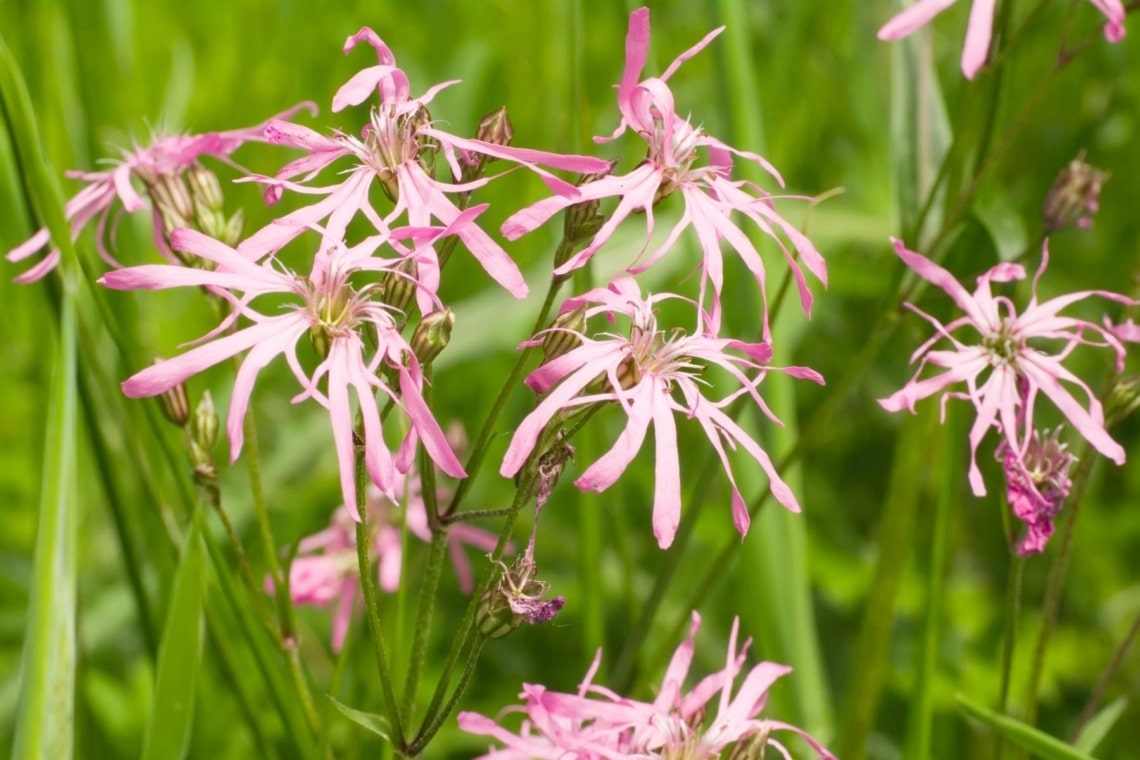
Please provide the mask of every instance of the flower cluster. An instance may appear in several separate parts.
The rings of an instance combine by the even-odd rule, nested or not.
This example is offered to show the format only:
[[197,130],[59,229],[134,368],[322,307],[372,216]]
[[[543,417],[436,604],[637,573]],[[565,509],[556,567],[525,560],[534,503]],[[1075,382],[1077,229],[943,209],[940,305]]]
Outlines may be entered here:
[[[340,651],[360,595],[358,591],[359,577],[354,510],[346,505],[336,509],[327,528],[302,540],[289,570],[289,590],[293,603],[301,605],[336,606],[332,624],[331,644],[333,651]],[[401,525],[406,525],[408,533],[428,544],[432,538],[418,476],[411,474],[398,477],[396,490],[400,498],[395,502],[374,488],[369,489],[365,502],[372,539],[368,553],[378,560],[379,589],[390,593],[399,590],[403,565],[403,538]],[[470,594],[474,587],[474,577],[466,552],[467,545],[486,553],[495,547],[496,536],[479,528],[461,523],[450,528],[448,539],[450,553],[462,593]],[[272,580],[266,580],[267,591],[273,592]]]
[[[822,745],[800,729],[783,722],[761,717],[770,688],[792,668],[765,661],[750,669],[734,695],[732,686],[743,670],[751,638],[737,651],[739,619],[733,622],[724,669],[705,677],[686,692],[684,688],[694,656],[695,638],[700,626],[700,616],[694,611],[689,635],[675,651],[655,699],[648,703],[625,697],[592,682],[600,665],[601,649],[575,694],[555,693],[538,684],[524,684],[520,697],[526,704],[504,709],[505,713],[521,712],[526,716],[516,734],[479,713],[467,712],[459,714],[459,727],[470,733],[490,736],[504,745],[479,756],[485,760],[515,760],[575,758],[595,760],[606,758],[670,758],[690,760],[709,760],[749,749],[747,756],[761,757],[768,746],[790,759],[789,751],[771,734],[775,731],[791,731],[803,738],[823,759],[834,757]],[[715,696],[715,715],[710,707]]]
[[[1084,381],[1065,368],[1062,362],[1079,345],[1112,349],[1118,369],[1122,368],[1126,351],[1111,327],[1059,314],[1064,308],[1094,296],[1127,305],[1136,303],[1130,298],[1110,291],[1079,291],[1038,302],[1036,287],[1048,264],[1048,243],[1043,248],[1040,266],[1034,278],[1032,298],[1020,315],[1010,298],[993,295],[992,284],[1022,281],[1027,275],[1020,263],[1000,263],[978,277],[975,292],[969,293],[948,271],[895,240],[896,254],[919,276],[947,293],[965,315],[945,324],[914,306],[906,305],[933,325],[936,333],[913,353],[911,361],[920,363],[914,377],[900,390],[879,402],[887,411],[915,410],[916,401],[941,393],[943,400],[960,397],[972,403],[977,412],[969,433],[970,451],[969,483],[976,497],[987,493],[975,454],[987,431],[997,428],[1001,436],[1000,454],[1011,488],[1011,506],[1031,527],[1045,519],[1027,515],[1054,514],[1068,490],[1053,481],[1066,478],[1068,465],[1057,460],[1064,447],[1046,447],[1033,428],[1035,406],[1041,394],[1053,403],[1077,433],[1097,451],[1119,465],[1126,459],[1123,448],[1107,433],[1102,403]],[[1043,464],[1050,472],[1045,492],[1037,489]],[[944,371],[923,378],[927,365]],[[972,342],[957,333],[962,329],[971,331]],[[934,349],[943,339],[951,344],[948,349]],[[946,390],[962,382],[966,392]],[[1070,388],[1079,392],[1084,402],[1074,396]],[[1024,546],[1043,544],[1043,538]]]

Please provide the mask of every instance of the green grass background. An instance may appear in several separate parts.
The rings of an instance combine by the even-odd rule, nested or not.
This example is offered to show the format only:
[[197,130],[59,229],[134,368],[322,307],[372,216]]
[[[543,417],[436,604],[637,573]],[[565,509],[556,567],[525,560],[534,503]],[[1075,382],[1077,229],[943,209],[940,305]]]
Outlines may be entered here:
[[[327,107],[337,86],[372,59],[367,51],[341,55],[343,38],[368,24],[390,44],[417,92],[443,79],[464,79],[434,102],[432,116],[463,135],[486,113],[507,104],[519,145],[569,152],[595,151],[588,137],[612,130],[629,3],[569,2],[153,3],[126,0],[14,2],[0,4],[0,29],[26,77],[51,167],[88,168],[157,130],[205,131],[249,126],[304,99],[321,105],[317,127],[359,127],[364,111],[333,116]],[[901,758],[915,693],[938,476],[949,468],[952,483],[946,591],[931,695],[934,757],[985,757],[993,738],[955,711],[955,692],[992,707],[997,698],[1007,558],[990,437],[980,450],[992,498],[974,499],[964,484],[965,436],[932,423],[933,403],[918,420],[885,414],[875,402],[910,377],[906,359],[928,328],[909,316],[814,436],[795,481],[805,512],[789,519],[769,505],[698,605],[706,620],[697,656],[703,673],[721,666],[731,618],[738,613],[759,657],[789,660],[798,670],[774,688],[769,711],[833,742],[852,706],[872,698],[852,691],[859,658],[855,643],[881,549],[889,493],[913,509],[898,525],[898,586],[884,616],[882,693],[865,748],[870,757]],[[814,208],[786,206],[828,260],[830,280],[809,323],[787,308],[778,330],[777,363],[813,365],[830,380],[840,378],[861,347],[901,268],[886,239],[901,230],[892,169],[892,47],[874,38],[894,4],[770,0],[653,3],[652,73],[711,28],[731,19],[729,31],[671,80],[680,112],[739,147],[764,152],[798,193],[844,192]],[[681,572],[640,655],[636,695],[649,695],[695,582],[733,531],[724,479],[715,477],[692,543],[681,558],[658,552],[650,532],[652,466],[649,452],[603,497],[579,496],[566,479],[543,515],[537,552],[542,574],[569,601],[556,622],[490,644],[463,707],[491,714],[512,701],[524,680],[572,691],[599,645],[604,647],[603,684],[662,563],[677,562]],[[1056,173],[1083,148],[1092,163],[1111,172],[1094,228],[1055,234],[1044,291],[1128,287],[1139,250],[1136,42],[1114,46],[1097,39],[1058,78],[984,180],[945,261],[965,281],[1039,236],[1041,203]],[[173,510],[181,476],[130,456],[131,446],[153,447],[154,432],[140,423],[140,401],[122,402],[113,384],[139,368],[109,359],[89,409],[118,448],[98,450],[89,434],[80,436],[78,643],[74,747],[78,758],[128,757],[138,754],[153,692],[154,664],[141,631],[110,508],[115,501],[140,551],[146,595],[159,622],[173,576],[169,548],[154,539],[156,516]],[[19,698],[20,662],[32,574],[55,321],[46,287],[12,285],[18,267],[8,265],[0,283],[0,746],[10,746]],[[1099,462],[1077,532],[1062,618],[1046,667],[1040,726],[1063,738],[1140,605],[1140,471],[1131,461],[1121,469]],[[441,294],[458,312],[455,344],[438,366],[435,393],[441,419],[481,420],[535,312],[557,224],[510,245],[537,296],[522,305],[494,288],[464,253],[457,254]],[[324,412],[311,405],[290,406],[294,383],[282,365],[267,370],[255,395],[275,534],[286,545],[323,526],[340,496]],[[167,354],[211,328],[212,313],[187,291],[107,298],[144,355]],[[1048,1],[1008,71],[998,135],[1053,63],[1064,24],[1076,40],[1096,31],[1097,15],[1082,4]],[[207,645],[198,686],[191,757],[240,757],[261,752],[237,711],[232,683]],[[951,128],[965,119],[983,82],[966,83],[956,70],[966,2],[938,20],[930,37]],[[11,249],[37,229],[7,133],[0,133],[0,249]],[[1013,698],[1016,710],[1037,624],[1048,555],[1028,561]],[[301,646],[320,698],[335,666],[327,650],[327,614],[303,609]],[[379,695],[366,646],[352,650],[337,699],[376,712]],[[222,484],[256,569],[263,567],[241,463],[222,467]],[[516,172],[486,191],[491,225],[544,192],[540,182]],[[756,289],[740,267],[730,279],[726,323],[744,337],[758,329]],[[338,756],[374,756],[379,744],[320,701]],[[1129,759],[1140,745],[1139,709],[1131,704],[1096,756]],[[128,218],[118,230],[118,249],[126,261],[153,260],[147,219]],[[699,431],[684,427],[681,466],[687,494],[706,457]],[[607,446],[621,425],[617,415],[599,415],[600,432],[583,443],[571,477]],[[479,480],[471,505],[489,509],[509,503],[509,483],[488,471]],[[466,757],[485,745],[450,726],[427,755]],[[635,221],[595,270],[598,278],[618,270],[639,247]],[[800,385],[789,422],[810,420],[833,389]],[[1140,660],[1132,654],[1110,688],[1109,698],[1140,693]],[[457,622],[464,602],[447,570],[437,631]],[[673,282],[689,273],[696,247],[689,241],[650,283]],[[234,188],[232,198],[258,226],[271,217],[249,185]],[[191,382],[192,394],[209,387],[224,410],[230,376],[219,369]],[[237,154],[251,168],[270,172],[286,159],[256,145]],[[247,656],[236,663],[257,707],[272,710]],[[511,398],[504,429],[525,415],[532,400],[522,390]],[[283,727],[269,721],[269,744],[281,757],[293,754]],[[1116,435],[1136,455],[1137,423],[1126,420]],[[1105,367],[1094,357],[1075,357],[1094,385]],[[438,632],[427,673],[438,673],[445,638]],[[944,316],[945,301],[930,293],[922,305]],[[763,489],[763,477],[743,472],[752,491]],[[660,211],[677,214],[677,198]]]

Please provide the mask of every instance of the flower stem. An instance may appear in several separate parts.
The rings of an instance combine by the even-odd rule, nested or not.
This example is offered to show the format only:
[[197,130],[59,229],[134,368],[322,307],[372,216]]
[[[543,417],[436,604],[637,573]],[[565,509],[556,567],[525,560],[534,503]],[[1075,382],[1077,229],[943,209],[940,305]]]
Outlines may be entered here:
[[420,601],[415,626],[411,655],[410,655],[401,714],[403,722],[407,725],[411,724],[414,714],[415,703],[426,654],[436,596],[449,540],[447,524],[433,529],[432,540],[423,585],[420,592]]
[[[1005,632],[1002,651],[1001,680],[999,700],[999,713],[1008,714],[1009,691],[1016,646],[1017,631],[1022,593],[1025,557],[1013,554],[1006,596]],[[1005,745],[1002,736],[998,734],[996,756],[1000,759],[1004,754]]]
[[479,636],[474,643],[465,667],[456,688],[448,702],[430,726],[426,726],[417,739],[407,750],[407,756],[413,758],[418,756],[442,726],[447,717],[455,708],[459,700],[465,692],[474,671],[483,647],[487,639]]
[[1079,455],[1078,468],[1073,478],[1070,502],[1066,510],[1066,516],[1061,531],[1059,551],[1051,564],[1046,583],[1046,589],[1042,610],[1042,621],[1035,645],[1029,680],[1026,691],[1025,723],[1031,726],[1035,723],[1037,714],[1039,690],[1047,648],[1056,623],[1071,550],[1075,524],[1087,485],[1095,455],[1087,441]]
[[356,493],[357,509],[360,519],[355,528],[357,553],[360,583],[365,603],[365,609],[373,642],[381,685],[384,695],[386,716],[394,733],[393,738],[395,745],[401,748],[405,743],[405,735],[393,686],[394,681],[389,665],[380,617],[375,575],[373,571],[370,553],[371,535],[368,526],[368,514],[366,506],[366,491],[368,478],[364,460],[364,448],[358,445],[355,454]]
[[1140,633],[1140,611],[1138,611],[1126,635],[1114,652],[1109,664],[1101,675],[1094,689],[1081,713],[1070,737],[1070,743],[1075,744],[1099,706],[1110,683],[1122,664],[1132,644]]
[[[459,484],[447,510],[441,515],[445,521],[457,512],[464,499],[470,490],[488,452],[496,423],[504,408],[511,392],[516,388],[524,370],[528,358],[535,349],[530,347],[522,350],[519,355],[481,427],[465,467],[468,476]],[[545,327],[559,289],[563,280],[559,278],[552,278],[543,304],[530,335],[533,335]]]

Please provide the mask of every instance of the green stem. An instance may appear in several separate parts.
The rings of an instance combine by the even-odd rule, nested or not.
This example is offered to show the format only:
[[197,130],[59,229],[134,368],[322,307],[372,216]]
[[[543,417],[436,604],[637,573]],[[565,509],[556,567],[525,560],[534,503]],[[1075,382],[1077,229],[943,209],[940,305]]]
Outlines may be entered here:
[[262,603],[264,594],[257,581],[241,541],[224,507],[220,491],[216,480],[200,482],[200,489],[205,495],[208,503],[218,515],[222,523],[232,550],[236,557],[239,572],[250,593],[258,612],[265,622],[268,630],[276,635],[277,631],[272,616]]
[[1036,722],[1040,684],[1047,648],[1057,620],[1072,544],[1074,529],[1089,479],[1095,454],[1086,441],[1079,455],[1078,469],[1074,476],[1064,523],[1061,529],[1059,550],[1051,565],[1047,579],[1042,612],[1042,621],[1035,645],[1026,693],[1025,724],[1033,726]]
[[401,712],[404,723],[409,726],[413,719],[416,698],[424,664],[431,625],[432,615],[440,578],[449,541],[448,526],[444,525],[437,528],[433,534],[423,586],[420,593],[420,599],[404,695],[403,708]]
[[464,670],[454,692],[442,711],[441,710],[431,725],[426,727],[419,738],[408,748],[407,756],[413,758],[419,755],[439,730],[447,718],[455,708],[465,692],[478,662],[481,651],[486,642],[486,638],[478,637],[473,645]]
[[[523,374],[527,360],[535,348],[529,347],[522,350],[481,427],[471,453],[465,466],[467,477],[461,481],[447,509],[441,516],[446,521],[457,512],[464,499],[470,490],[489,450],[496,424],[512,391],[516,388]],[[530,335],[533,335],[544,328],[563,279],[552,278],[543,304]]]
[[[1025,561],[1024,557],[1015,554],[1008,582],[1006,601],[1005,631],[1002,652],[1001,679],[999,702],[999,712],[1004,715],[1008,715],[1009,690],[1015,654],[1017,637],[1017,625],[1019,619]],[[1005,745],[1000,733],[997,739],[997,758],[1003,757]]]
[[356,543],[360,583],[365,603],[365,609],[373,642],[379,677],[385,700],[384,708],[393,731],[395,745],[401,747],[405,745],[405,735],[393,686],[394,681],[390,668],[379,613],[378,597],[370,553],[371,535],[368,525],[368,513],[366,507],[366,491],[368,480],[363,447],[357,447],[355,454],[356,488],[356,505],[360,520],[356,525]]
[[1127,633],[1114,652],[1109,664],[1101,675],[1094,689],[1080,715],[1070,737],[1070,743],[1075,744],[1086,726],[1096,712],[1113,678],[1118,671],[1134,641],[1140,633],[1140,611],[1138,611]]

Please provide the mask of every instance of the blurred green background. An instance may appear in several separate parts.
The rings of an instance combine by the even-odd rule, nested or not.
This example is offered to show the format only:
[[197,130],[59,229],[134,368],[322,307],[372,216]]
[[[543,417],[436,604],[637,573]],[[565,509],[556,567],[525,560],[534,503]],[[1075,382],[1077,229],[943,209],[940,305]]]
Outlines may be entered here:
[[[886,415],[875,402],[909,378],[908,356],[929,329],[910,315],[824,418],[816,414],[839,386],[771,388],[791,431],[797,420],[814,427],[800,466],[791,477],[805,511],[793,517],[768,504],[697,607],[706,619],[697,650],[701,674],[722,666],[731,618],[739,613],[756,657],[787,662],[798,670],[774,688],[768,714],[802,726],[832,745],[857,705],[870,706],[869,757],[905,758],[928,593],[933,516],[943,472],[952,491],[946,588],[933,685],[933,757],[986,757],[993,738],[954,709],[955,692],[992,707],[996,702],[1009,556],[1004,544],[992,434],[979,451],[992,496],[975,500],[965,486],[965,414],[939,428],[933,402],[916,418]],[[9,2],[0,5],[0,29],[27,79],[49,162],[56,169],[90,169],[157,131],[207,131],[250,126],[304,99],[319,103],[318,128],[358,129],[366,112],[329,113],[335,88],[373,58],[364,49],[342,56],[343,38],[368,24],[391,46],[417,93],[446,78],[464,80],[435,99],[431,115],[457,134],[470,134],[481,116],[507,104],[519,146],[616,156],[588,138],[610,132],[617,120],[611,85],[620,77],[628,3],[580,2],[146,3],[127,0]],[[652,74],[716,25],[729,24],[727,32],[671,80],[680,112],[737,147],[761,152],[781,170],[791,193],[843,192],[814,207],[792,202],[780,207],[793,223],[804,226],[828,261],[830,282],[807,323],[794,305],[780,312],[775,363],[811,365],[832,382],[843,378],[898,281],[901,266],[888,243],[914,199],[895,172],[900,150],[891,60],[902,50],[874,39],[894,2],[710,1],[652,3]],[[1036,267],[1043,198],[1057,173],[1083,149],[1092,164],[1111,173],[1093,229],[1057,232],[1043,291],[1130,287],[1137,260],[1140,152],[1135,149],[1140,88],[1134,39],[1111,47],[1095,36],[1100,17],[1083,3],[1044,2],[1004,74],[992,162],[954,235],[945,262],[965,283],[1000,258],[1031,251],[1026,264]],[[598,646],[606,651],[598,681],[606,684],[662,565],[681,568],[646,643],[635,651],[636,696],[651,695],[695,587],[733,532],[724,477],[713,477],[692,544],[679,556],[657,550],[650,529],[652,457],[646,450],[617,485],[601,497],[579,495],[569,483],[620,430],[620,415],[601,415],[542,517],[537,553],[541,575],[569,600],[556,621],[489,644],[463,708],[493,715],[531,681],[568,692],[578,684]],[[169,547],[155,540],[186,476],[154,453],[154,432],[114,386],[132,372],[107,344],[101,393],[84,401],[105,436],[81,435],[76,756],[133,757],[140,747],[155,675],[112,516],[124,515],[137,546],[152,617],[161,622],[172,569]],[[5,338],[0,347],[0,746],[10,746],[19,693],[20,658],[31,579],[54,319],[46,286],[11,284],[19,268],[8,264],[0,283]],[[1140,606],[1140,470],[1131,462],[1120,469],[1098,462],[1075,537],[1070,575],[1044,677],[1040,727],[1063,739]],[[454,345],[437,364],[436,397],[441,419],[481,420],[536,312],[559,224],[553,223],[510,246],[535,294],[523,305],[494,288],[465,254],[455,256],[441,294],[458,313]],[[288,404],[296,389],[284,365],[264,372],[255,395],[276,538],[285,547],[325,525],[340,496],[324,411]],[[191,757],[292,755],[284,728],[271,720],[266,744],[259,744],[237,712],[232,680],[208,646],[199,684]],[[967,2],[938,19],[928,37],[947,115],[942,125],[933,87],[923,139],[931,146],[973,125],[993,76],[968,84],[957,70]],[[148,355],[169,355],[213,326],[213,314],[191,291],[107,297]],[[0,135],[0,249],[11,249],[37,229],[6,131]],[[1127,711],[1097,750],[1097,757],[1133,758],[1140,743],[1140,655],[1131,653],[1109,688],[1108,700],[1129,696]],[[1012,702],[1021,701],[1048,563],[1057,546],[1028,561]],[[337,699],[376,712],[379,698],[363,626],[357,625]],[[302,609],[301,647],[319,698],[333,673],[325,611]],[[241,462],[222,466],[223,488],[256,570],[264,570]],[[485,192],[487,229],[544,192],[538,180],[515,172]],[[898,562],[897,587],[886,599],[873,658],[857,644],[877,565]],[[726,325],[743,338],[757,334],[757,289],[739,266],[730,279]],[[338,756],[373,756],[379,743],[321,701]],[[146,214],[124,219],[116,248],[124,262],[155,260]],[[427,689],[464,602],[448,570]],[[593,269],[598,282],[623,267],[641,246],[635,218]],[[688,495],[707,457],[699,429],[682,424],[682,477]],[[692,288],[693,240],[646,277],[654,288],[682,279]],[[487,745],[450,725],[426,756],[468,757]],[[511,485],[492,472],[480,476],[471,506],[506,506]],[[1090,44],[1045,90],[1039,87],[1056,59],[1062,31]],[[270,173],[287,159],[269,147],[251,145],[235,156],[246,167]],[[228,202],[245,209],[252,229],[271,218],[252,186],[241,185]],[[235,664],[255,705],[272,712],[264,683],[244,656]],[[224,410],[231,376],[221,368],[191,382],[192,396],[209,387]],[[881,657],[881,696],[859,692],[859,668]],[[522,389],[512,397],[503,430],[523,418],[532,400]],[[1107,367],[1078,353],[1076,366],[1095,388]],[[1116,437],[1136,456],[1138,425],[1126,420]],[[752,494],[764,488],[763,477],[741,462],[737,470]],[[790,440],[753,421],[777,452]],[[932,293],[922,306],[945,317],[947,300]],[[773,256],[768,291],[774,293],[784,268]],[[662,206],[662,219],[677,218],[679,198]],[[409,636],[394,632],[396,657]],[[501,435],[489,463],[506,447]]]

